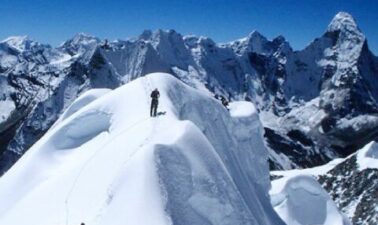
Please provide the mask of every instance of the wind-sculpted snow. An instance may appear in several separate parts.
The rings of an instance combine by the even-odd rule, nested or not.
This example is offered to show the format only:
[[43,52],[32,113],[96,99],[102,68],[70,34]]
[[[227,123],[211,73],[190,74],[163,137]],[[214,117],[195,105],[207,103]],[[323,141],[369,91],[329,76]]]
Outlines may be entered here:
[[289,225],[349,225],[351,224],[344,215],[340,213],[335,204],[326,192],[313,177],[301,175],[284,181],[280,180],[273,181],[273,189],[271,190],[272,204],[277,212],[285,222]]
[[357,153],[357,157],[358,169],[361,171],[367,169],[378,169],[378,143],[376,142],[371,142],[365,146],[360,150]]
[[63,120],[70,116],[84,107],[97,99],[101,97],[110,91],[110,89],[94,89],[86,92],[82,95],[77,98],[68,108],[62,115],[61,118]]
[[348,157],[336,159],[322,166],[306,169],[299,169],[284,171],[272,171],[271,176],[274,180],[272,183],[272,201],[275,202],[273,196],[278,192],[277,189],[282,188],[284,184],[291,180],[304,175],[313,177],[318,181],[329,194],[341,212],[348,216],[352,223],[357,225],[368,224],[375,224],[378,220],[378,202],[376,196],[378,192],[378,181],[377,183],[378,173],[377,146],[377,142],[371,142],[355,153]]
[[85,114],[80,115],[80,117],[76,117],[74,121],[72,121],[59,129],[51,138],[54,146],[57,149],[70,149],[79,147],[103,132],[107,132],[110,127],[110,115],[103,112],[94,111],[90,111]]
[[[262,137],[262,128],[256,110],[252,104],[247,102],[232,103],[230,113],[215,99],[185,85],[171,75],[157,73],[138,79],[113,91],[92,91],[83,95],[75,101],[55,124],[0,180],[0,224],[24,225],[77,224],[132,224],[156,225],[183,224],[235,225],[239,224],[272,225],[284,224],[272,208],[268,193],[270,186],[267,160],[268,156]],[[149,118],[150,92],[156,87],[160,90],[159,117]]]
[[376,143],[372,145],[371,145],[369,150],[366,153],[366,157],[372,158],[374,159],[378,159],[378,147]]

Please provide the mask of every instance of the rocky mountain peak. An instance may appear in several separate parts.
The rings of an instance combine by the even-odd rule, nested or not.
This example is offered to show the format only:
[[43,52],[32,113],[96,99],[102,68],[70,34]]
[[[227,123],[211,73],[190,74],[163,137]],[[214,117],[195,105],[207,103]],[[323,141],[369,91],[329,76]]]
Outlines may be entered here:
[[145,30],[142,32],[143,33],[139,35],[138,39],[147,40],[151,39],[153,35],[153,32],[150,30]]
[[28,36],[12,36],[0,42],[1,44],[5,44],[21,52],[26,50],[30,50],[33,46],[40,44],[36,42],[31,40]]
[[360,48],[361,48],[365,40],[365,36],[364,35],[360,30],[356,22],[353,17],[349,14],[345,12],[341,12],[337,13],[328,26],[325,36],[330,37],[333,41],[334,44],[339,43],[343,43],[347,42],[351,44],[346,44],[340,47],[347,47],[349,48],[354,45],[359,47]]
[[102,41],[98,38],[84,33],[78,33],[72,38],[63,43],[63,44],[59,47],[71,55],[82,54],[89,51],[93,51],[96,47]]
[[89,35],[85,33],[79,33],[77,34],[71,39],[66,42],[70,42],[76,44],[82,43],[83,44],[90,42],[98,42],[101,40],[93,36]]
[[81,46],[91,46],[99,44],[102,41],[98,38],[84,33],[78,33],[70,39],[64,42],[61,46],[62,48],[66,48],[71,47],[78,48]]
[[340,12],[338,13],[337,13],[328,26],[327,31],[331,32],[338,31],[359,31],[357,24],[354,19],[349,13],[345,12]]
[[252,32],[251,32],[248,36],[244,41],[245,45],[246,44],[245,48],[246,47],[255,52],[261,53],[264,52],[264,44],[265,46],[268,41],[267,38],[257,31],[256,30]]
[[171,29],[167,30],[159,29],[155,31],[148,30],[144,30],[141,35],[139,35],[138,39],[146,41],[150,41],[154,44],[157,44],[162,41],[169,40],[178,40],[182,41],[183,38],[182,35],[175,31],[176,30]]
[[257,31],[253,31],[246,37],[235,41],[230,43],[230,45],[238,55],[244,55],[242,54],[253,52],[259,54],[266,55],[270,55],[276,52],[280,47],[281,45],[285,52],[286,51],[290,51],[291,47],[290,46],[283,36],[279,36],[275,38],[272,40],[268,40],[267,38]]

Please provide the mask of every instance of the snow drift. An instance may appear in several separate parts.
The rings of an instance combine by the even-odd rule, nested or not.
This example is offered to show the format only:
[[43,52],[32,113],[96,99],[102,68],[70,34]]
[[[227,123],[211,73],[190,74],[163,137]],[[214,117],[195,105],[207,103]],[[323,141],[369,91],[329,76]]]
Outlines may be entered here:
[[347,225],[351,224],[345,216],[341,213],[339,211],[337,207],[328,194],[312,176],[303,175],[299,175],[289,179],[281,179],[274,182],[271,192],[273,206],[282,219],[289,225]]
[[[345,158],[335,159],[324,165],[306,169],[298,169],[283,171],[272,171],[271,174],[274,179],[272,183],[271,197],[274,207],[283,220],[288,224],[313,224],[305,219],[312,218],[318,220],[324,219],[324,223],[318,224],[349,224],[346,220],[341,223],[344,214],[355,224],[376,224],[378,212],[378,204],[375,194],[377,190],[378,166],[378,145],[374,140],[359,150],[355,153]],[[319,216],[325,213],[324,208],[318,206],[320,201],[324,202],[328,202],[326,216]],[[290,187],[290,183],[296,183],[294,188]],[[329,222],[328,218],[332,218],[336,220]],[[314,194],[314,188],[319,190]],[[307,196],[300,193],[307,192]],[[337,213],[336,207],[341,211]],[[313,181],[303,181],[303,179],[308,180]],[[325,194],[324,190],[329,193]],[[318,196],[316,200],[315,195]],[[330,198],[333,200],[332,204]]]
[[357,162],[359,166],[358,169],[361,171],[368,168],[374,169],[378,169],[378,143],[374,141],[372,141],[357,152]]
[[[275,225],[283,223],[271,206],[268,191],[270,187],[267,159],[267,152],[262,139],[262,128],[253,105],[245,102],[237,102],[231,105],[230,113],[217,101],[185,85],[170,75],[158,73],[140,78],[113,91],[103,90],[93,90],[85,94],[75,101],[48,132],[0,179],[0,224],[25,225],[62,225],[86,223],[91,225],[146,224],[211,224],[215,225],[238,224]],[[149,94],[155,87],[159,88],[161,94],[158,118],[149,118]]]

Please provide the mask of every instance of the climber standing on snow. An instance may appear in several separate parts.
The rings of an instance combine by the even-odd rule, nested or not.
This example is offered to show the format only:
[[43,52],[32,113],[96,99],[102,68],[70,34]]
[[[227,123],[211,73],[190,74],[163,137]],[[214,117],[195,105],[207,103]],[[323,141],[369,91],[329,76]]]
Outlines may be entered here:
[[152,91],[151,95],[150,95],[152,99],[151,101],[150,116],[152,117],[156,117],[157,114],[158,100],[160,96],[160,94],[157,88],[156,89]]

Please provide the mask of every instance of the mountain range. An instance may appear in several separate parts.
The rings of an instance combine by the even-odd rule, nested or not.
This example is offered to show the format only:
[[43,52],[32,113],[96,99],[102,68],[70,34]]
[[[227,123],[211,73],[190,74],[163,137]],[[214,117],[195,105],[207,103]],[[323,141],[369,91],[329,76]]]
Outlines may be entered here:
[[[341,11],[332,20],[321,37],[314,39],[304,50],[294,51],[282,35],[270,40],[255,30],[246,37],[229,43],[219,44],[206,37],[184,36],[173,30],[145,31],[138,37],[127,40],[116,40],[111,42],[80,33],[56,48],[32,40],[27,37],[11,37],[0,42],[0,169],[3,174],[34,144],[52,127],[78,96],[89,90],[102,88],[115,89],[147,74],[155,72],[169,73],[193,88],[209,95],[224,95],[230,102],[244,100],[252,102],[258,110],[262,122],[271,170],[281,170],[311,168],[323,165],[335,159],[349,157],[378,136],[378,59],[369,49],[367,40],[351,15]],[[332,189],[325,178],[319,178],[331,194]],[[377,186],[373,184],[373,190],[377,191]]]

